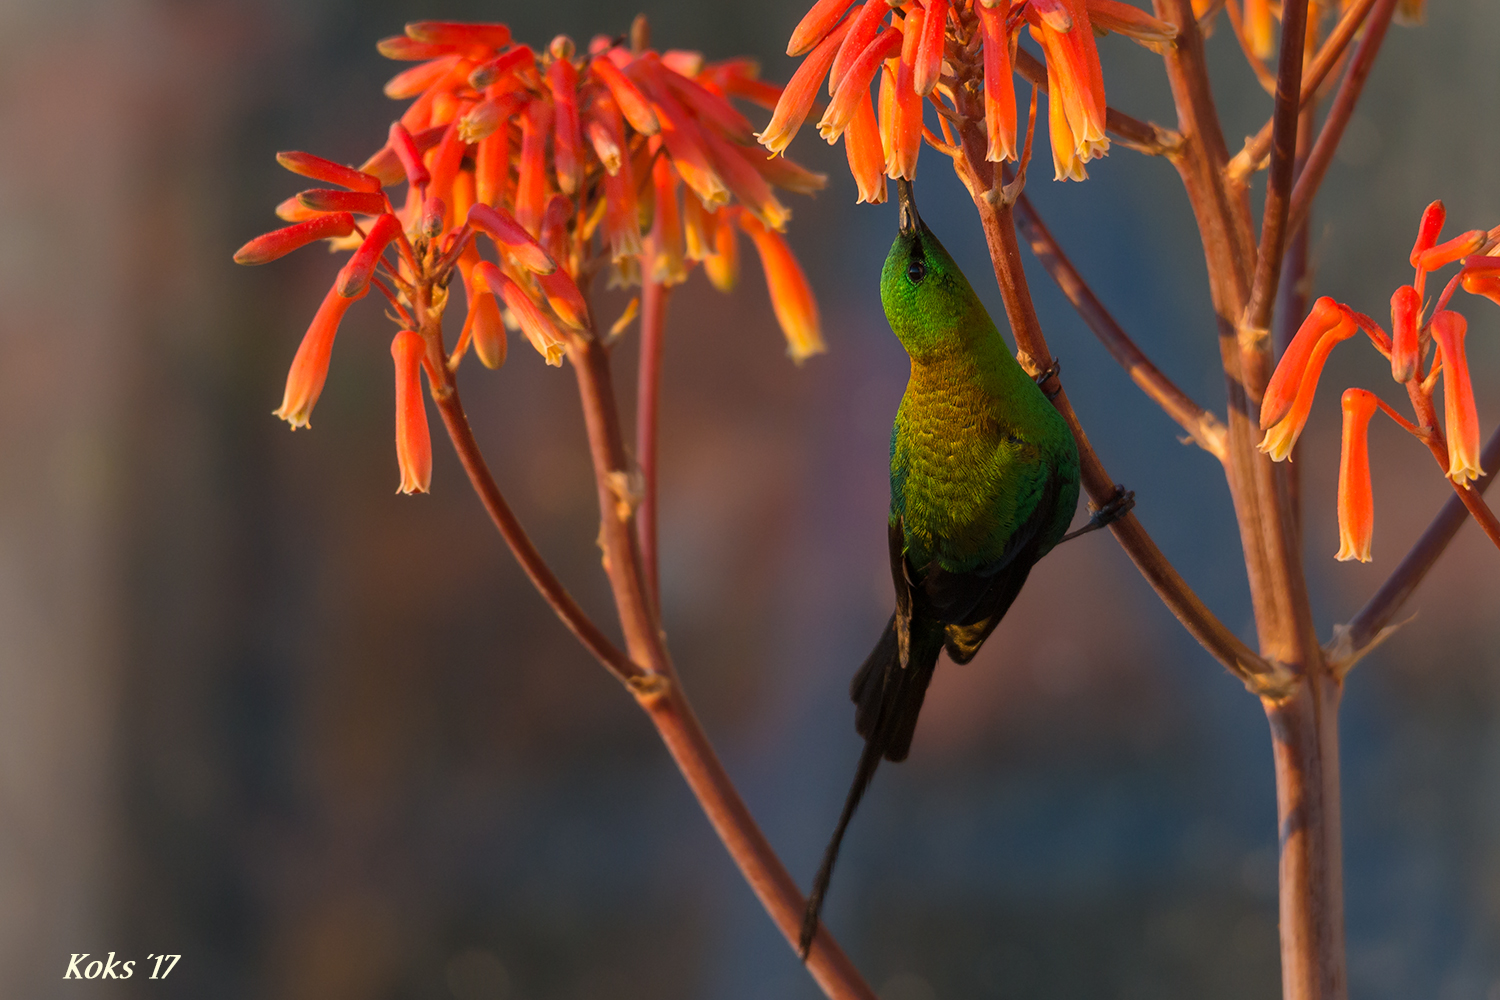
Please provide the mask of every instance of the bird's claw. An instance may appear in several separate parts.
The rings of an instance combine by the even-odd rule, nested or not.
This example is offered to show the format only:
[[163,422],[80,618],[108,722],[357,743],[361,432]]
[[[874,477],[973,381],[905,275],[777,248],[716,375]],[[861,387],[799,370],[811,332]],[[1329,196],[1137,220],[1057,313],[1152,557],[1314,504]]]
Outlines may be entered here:
[[[1060,375],[1061,366],[1060,360],[1054,357],[1047,367],[1034,376],[1034,380],[1040,389],[1049,379]],[[1050,391],[1043,389],[1044,394],[1049,401],[1054,400],[1061,390],[1060,382]]]
[[1086,525],[1065,535],[1058,544],[1099,529],[1106,527],[1123,517],[1135,507],[1135,495],[1133,491],[1126,490],[1121,484],[1116,484],[1114,493],[1110,500],[1096,510]]

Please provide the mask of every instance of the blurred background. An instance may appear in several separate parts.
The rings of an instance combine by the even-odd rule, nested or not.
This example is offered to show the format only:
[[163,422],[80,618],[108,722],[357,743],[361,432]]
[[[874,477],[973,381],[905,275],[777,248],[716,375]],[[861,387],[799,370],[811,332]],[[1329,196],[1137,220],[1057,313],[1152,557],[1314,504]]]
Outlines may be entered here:
[[[725,856],[643,716],[531,592],[439,439],[432,496],[395,496],[388,323],[369,305],[346,321],[313,432],[292,434],[272,416],[293,351],[339,262],[311,251],[260,270],[230,264],[237,246],[276,224],[271,207],[301,186],[272,159],[283,148],[361,162],[397,112],[379,88],[395,67],[373,45],[415,17],[504,19],[525,42],[624,31],[639,8],[651,16],[656,46],[758,56],[775,81],[794,68],[781,51],[804,3],[489,3],[8,0],[0,11],[0,459],[8,486],[0,496],[0,996],[519,1000],[816,997],[815,989]],[[825,918],[884,999],[1277,997],[1274,779],[1260,706],[1176,625],[1109,537],[1095,534],[1048,557],[978,660],[939,669],[909,763],[882,770],[847,841]],[[795,199],[790,237],[819,294],[830,353],[796,368],[786,358],[752,254],[736,294],[720,297],[698,275],[671,301],[663,410],[662,555],[665,623],[685,683],[740,789],[798,881],[809,882],[859,754],[846,685],[890,612],[884,525],[888,432],[907,366],[877,307],[877,273],[895,227],[893,207],[857,207],[842,155],[805,130],[791,152],[833,178],[819,199]],[[1353,672],[1342,713],[1350,995],[1500,1000],[1500,556],[1468,525],[1408,608],[1417,617]],[[1499,223],[1500,7],[1485,0],[1433,0],[1425,28],[1393,29],[1312,222],[1315,289],[1379,317],[1399,282],[1422,206],[1443,197],[1453,231]],[[1106,303],[1172,378],[1222,416],[1223,398],[1200,250],[1173,170],[1120,148],[1079,184],[1054,184],[1041,164],[1030,186],[1037,206]],[[1229,625],[1254,636],[1237,536],[1221,471],[1129,383],[1038,270],[1033,286],[1074,402],[1110,472],[1137,492],[1139,516],[1195,588]],[[465,365],[460,382],[498,480],[545,555],[600,622],[612,618],[594,544],[597,516],[573,381],[520,344],[499,373]],[[1373,565],[1335,563],[1338,391],[1358,383],[1397,399],[1380,356],[1353,342],[1335,355],[1301,452],[1308,569],[1323,637],[1379,586],[1448,493],[1427,453],[1385,421],[1374,430],[1377,530]],[[928,151],[918,183],[924,214],[1000,314],[972,210],[944,160]],[[1101,42],[1112,104],[1166,124],[1174,118],[1157,59],[1114,36]],[[1222,20],[1210,46],[1231,147],[1270,113]],[[1500,418],[1495,307],[1465,298],[1482,421]],[[127,983],[62,981],[73,952],[140,962]],[[617,354],[622,396],[633,398],[634,334]],[[168,980],[145,979],[155,953],[183,955]]]

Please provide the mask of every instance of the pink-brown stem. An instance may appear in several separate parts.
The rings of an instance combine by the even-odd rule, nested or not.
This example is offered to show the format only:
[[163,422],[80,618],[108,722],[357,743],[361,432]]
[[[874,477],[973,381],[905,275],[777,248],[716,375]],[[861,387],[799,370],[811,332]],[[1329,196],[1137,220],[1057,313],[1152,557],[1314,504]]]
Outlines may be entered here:
[[637,525],[647,589],[653,605],[660,611],[659,563],[657,527],[658,480],[657,453],[659,433],[659,404],[665,319],[670,288],[662,283],[645,277],[642,286],[640,328],[641,342],[637,386],[636,454],[642,480],[642,493],[637,516]]
[[[630,685],[654,724],[722,842],[774,922],[794,947],[798,939],[805,900],[739,796],[692,711],[671,662],[646,589],[641,554],[634,525],[636,505],[615,486],[627,464],[606,346],[592,337],[575,340],[568,351],[578,382],[599,491],[602,547],[628,649],[648,667],[648,675]],[[820,930],[807,961],[809,971],[827,995],[838,1000],[874,1000],[874,994],[826,930]]]
[[1227,430],[1217,416],[1199,406],[1157,368],[1121,327],[1082,278],[1038,215],[1024,192],[1015,203],[1016,222],[1034,254],[1099,340],[1142,390],[1179,424],[1198,445],[1223,462],[1227,459],[1226,440]]
[[[1376,0],[1357,0],[1343,14],[1329,37],[1306,68],[1301,84],[1300,107],[1307,108],[1328,74],[1336,65],[1371,9]],[[1257,133],[1229,163],[1226,172],[1232,183],[1241,183],[1253,172],[1261,168],[1270,149],[1274,117],[1265,123]]]
[[1293,230],[1302,225],[1362,93],[1363,86],[1373,66],[1395,10],[1397,0],[1377,0],[1365,26],[1364,34],[1334,99],[1317,140],[1297,181],[1291,197],[1288,225]]

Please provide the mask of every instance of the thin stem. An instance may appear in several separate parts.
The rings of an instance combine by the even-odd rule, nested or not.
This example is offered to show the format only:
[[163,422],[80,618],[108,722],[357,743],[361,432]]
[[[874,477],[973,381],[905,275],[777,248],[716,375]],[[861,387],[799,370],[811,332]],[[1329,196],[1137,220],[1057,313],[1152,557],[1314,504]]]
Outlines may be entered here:
[[[1445,475],[1449,467],[1448,447],[1444,434],[1438,426],[1435,410],[1429,390],[1422,388],[1415,378],[1407,383],[1408,392],[1417,414],[1419,426],[1424,433],[1418,437],[1427,445],[1438,465]],[[1456,498],[1461,501],[1493,544],[1500,548],[1500,523],[1477,491],[1468,485],[1460,486],[1450,480]]]
[[[581,337],[570,344],[569,354],[578,382],[599,493],[602,547],[621,622],[631,652],[649,666],[649,672],[630,686],[652,721],[722,842],[774,922],[793,947],[797,943],[805,900],[754,820],[713,750],[684,693],[671,662],[645,586],[642,555],[633,523],[636,507],[617,485],[625,469],[625,452],[611,376],[608,349],[594,337]],[[828,997],[840,1000],[876,1000],[873,992],[827,931],[820,930],[807,961],[808,969]]]
[[1359,99],[1365,82],[1374,65],[1398,0],[1378,0],[1365,27],[1365,32],[1330,108],[1321,132],[1296,183],[1291,200],[1288,226],[1293,229],[1301,225],[1317,192]]
[[642,493],[637,515],[637,528],[647,590],[659,617],[660,603],[657,522],[658,489],[657,460],[662,353],[666,310],[670,288],[664,284],[648,278],[643,283],[641,298],[640,345],[638,380],[636,434],[636,456],[642,478]]
[[1277,294],[1288,229],[1288,196],[1291,191],[1296,154],[1301,82],[1306,30],[1307,0],[1285,0],[1282,6],[1283,19],[1273,119],[1272,158],[1269,172],[1260,242],[1251,294],[1243,324],[1254,330],[1267,330]]
[[[1356,0],[1344,13],[1326,41],[1304,71],[1301,87],[1299,106],[1305,108],[1310,104],[1327,75],[1336,65],[1371,9],[1376,0]],[[1249,174],[1261,168],[1270,149],[1274,117],[1267,121],[1257,133],[1231,161],[1225,170],[1232,183],[1242,183]]]
[[[992,199],[993,167],[985,158],[987,140],[974,115],[961,130],[962,156],[955,159],[955,168],[969,190],[980,217],[998,283],[1017,342],[1030,371],[1036,372],[1050,362],[1051,355],[1037,319],[1023,272],[1011,208],[1000,199]],[[1285,693],[1291,678],[1282,667],[1258,656],[1213,615],[1164,556],[1132,513],[1111,523],[1112,532],[1158,595],[1194,638],[1256,693]],[[1103,506],[1116,496],[1116,486],[1092,448],[1067,397],[1054,374],[1048,391],[1057,390],[1052,402],[1069,425],[1079,451],[1082,484],[1096,506]]]
[[[1149,155],[1169,155],[1178,145],[1182,138],[1175,133],[1149,122],[1144,122],[1107,106],[1105,126],[1123,145]],[[1047,72],[1043,63],[1024,49],[1017,48],[1014,68],[1025,79],[1044,94],[1047,90]],[[981,109],[972,109],[978,113],[983,118]]]
[[[1383,632],[1415,591],[1466,520],[1469,513],[1459,493],[1448,498],[1426,530],[1386,581],[1346,625],[1335,627],[1333,639],[1325,649],[1331,665],[1342,675],[1381,640]],[[1500,426],[1485,444],[1481,457],[1481,465],[1493,469],[1500,461]],[[1473,491],[1481,495],[1488,489],[1496,475],[1491,474],[1479,479]]]
[[1226,428],[1217,416],[1205,410],[1190,398],[1159,370],[1124,331],[1081,277],[1043,222],[1026,196],[1022,193],[1015,205],[1016,220],[1032,251],[1103,345],[1143,391],[1185,430],[1198,445],[1223,462],[1227,459]]
[[533,544],[509,507],[493,478],[475,439],[455,386],[450,384],[445,391],[435,389],[433,394],[451,441],[477,495],[503,538],[535,587],[564,623],[593,655],[622,682],[629,683],[646,675],[646,671],[608,640],[557,579]]

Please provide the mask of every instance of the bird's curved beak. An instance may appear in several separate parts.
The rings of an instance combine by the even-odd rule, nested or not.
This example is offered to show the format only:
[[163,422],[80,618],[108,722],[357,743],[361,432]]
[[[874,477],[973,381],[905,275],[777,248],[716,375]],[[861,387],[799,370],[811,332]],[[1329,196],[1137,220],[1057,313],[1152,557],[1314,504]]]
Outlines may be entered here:
[[898,195],[899,213],[898,217],[899,233],[904,236],[916,235],[922,226],[915,202],[912,182],[904,177],[897,177],[896,182]]

